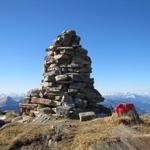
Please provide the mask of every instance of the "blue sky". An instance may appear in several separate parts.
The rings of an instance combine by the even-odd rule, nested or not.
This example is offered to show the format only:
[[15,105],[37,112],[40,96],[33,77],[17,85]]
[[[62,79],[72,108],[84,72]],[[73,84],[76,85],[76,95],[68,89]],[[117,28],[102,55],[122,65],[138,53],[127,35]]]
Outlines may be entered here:
[[95,78],[95,87],[103,94],[114,92],[150,92],[150,11],[150,0],[60,0],[1,0],[0,3],[0,92],[25,92],[32,88],[37,87],[41,82],[43,70],[43,59],[46,54],[44,50],[46,48],[50,45],[58,34],[67,28],[76,30],[78,35],[81,37],[81,44],[84,48],[88,49],[89,55],[92,59],[93,72],[91,76]]

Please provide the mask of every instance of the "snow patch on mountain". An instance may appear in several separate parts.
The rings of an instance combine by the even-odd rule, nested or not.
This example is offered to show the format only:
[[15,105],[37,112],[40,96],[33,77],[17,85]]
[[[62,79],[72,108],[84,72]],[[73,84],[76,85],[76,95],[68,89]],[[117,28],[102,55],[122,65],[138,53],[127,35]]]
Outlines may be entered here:
[[129,93],[129,92],[127,93],[118,93],[110,95],[105,95],[104,98],[105,96],[105,100],[102,104],[106,106],[110,106],[110,105],[114,108],[117,104],[122,103],[133,103],[135,105],[138,112],[138,113],[144,115],[142,114],[146,114],[150,113],[150,94],[146,93],[148,94],[143,94],[141,95],[133,93]]

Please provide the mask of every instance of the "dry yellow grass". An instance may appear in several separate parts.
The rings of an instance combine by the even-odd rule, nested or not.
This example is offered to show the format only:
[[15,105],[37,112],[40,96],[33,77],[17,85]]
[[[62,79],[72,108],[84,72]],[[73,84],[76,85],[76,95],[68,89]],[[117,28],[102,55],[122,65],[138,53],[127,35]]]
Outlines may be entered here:
[[[120,140],[116,137],[113,137],[111,134],[112,129],[118,125],[118,124],[126,122],[130,123],[130,121],[131,121],[129,117],[123,117],[117,118],[119,117],[111,117],[99,118],[91,121],[81,122],[77,121],[79,120],[70,120],[68,119],[59,123],[64,125],[63,135],[61,141],[58,142],[58,147],[53,149],[56,150],[70,150],[68,149],[77,150],[75,149],[86,150],[89,146],[89,145],[102,141],[113,141]],[[48,140],[52,136],[51,125],[51,124],[46,125],[42,125],[20,124],[16,124],[2,130],[0,133],[0,149],[5,150],[9,150],[12,148],[20,147],[24,150],[48,150],[47,146]],[[143,122],[143,123],[137,125],[127,124],[132,128],[136,129],[140,132],[145,134],[146,133],[150,133],[150,129],[149,118],[142,118]]]
[[[80,124],[78,127],[78,130],[74,140],[74,144],[79,146],[79,149],[84,150],[90,145],[93,143],[95,143],[99,141],[103,141],[111,139],[109,138],[110,136],[110,132],[109,132],[115,125],[111,119],[110,118],[104,119],[96,119],[92,121],[89,121],[81,123]],[[111,121],[108,121],[109,120]]]
[[50,138],[51,130],[50,126],[46,125],[38,125],[20,124],[16,124],[6,128],[0,132],[0,149],[7,150],[13,148],[17,148],[25,145],[29,145],[35,142],[35,141],[40,144],[43,144],[42,146],[44,146],[44,143],[43,141],[47,139],[49,135]]
[[131,127],[139,131],[144,134],[150,134],[150,116],[143,116],[145,117],[141,117],[142,123],[140,124],[134,125]]
[[6,119],[8,120],[12,120],[12,119],[17,117],[18,115],[19,117],[19,114],[14,112],[15,111],[12,111],[8,112],[4,115],[6,115]]
[[86,150],[89,146],[89,145],[102,141],[109,141],[120,140],[116,137],[113,137],[111,134],[111,130],[115,127],[121,123],[124,123],[128,125],[132,128],[136,129],[142,133],[150,133],[150,125],[143,121],[143,123],[136,125],[131,124],[132,119],[130,117],[126,116],[119,117],[113,116],[109,117],[108,117],[96,119],[92,121],[84,122],[79,124],[78,128],[77,133],[75,136],[74,141],[74,145],[79,145],[79,149],[82,150]]

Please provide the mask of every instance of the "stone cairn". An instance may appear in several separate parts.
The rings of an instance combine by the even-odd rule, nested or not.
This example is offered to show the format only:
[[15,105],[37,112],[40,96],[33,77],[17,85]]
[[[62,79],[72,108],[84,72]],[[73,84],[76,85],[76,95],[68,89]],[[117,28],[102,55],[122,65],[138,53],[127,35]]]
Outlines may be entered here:
[[91,65],[91,60],[89,56],[87,56],[87,50],[81,47],[80,42],[80,37],[75,34],[77,33],[73,30],[66,30],[58,36],[53,45],[46,49],[48,54],[45,58],[44,70],[43,79],[41,84],[39,88],[29,91],[26,96],[23,103],[20,107],[22,113],[28,114],[32,111],[39,111],[44,108],[46,112],[47,110],[51,115],[62,116],[77,115],[81,112],[85,112],[87,110],[92,110],[96,108],[96,104],[103,101],[104,99],[98,91],[93,86],[94,82],[93,78],[90,78],[90,73],[92,72]]

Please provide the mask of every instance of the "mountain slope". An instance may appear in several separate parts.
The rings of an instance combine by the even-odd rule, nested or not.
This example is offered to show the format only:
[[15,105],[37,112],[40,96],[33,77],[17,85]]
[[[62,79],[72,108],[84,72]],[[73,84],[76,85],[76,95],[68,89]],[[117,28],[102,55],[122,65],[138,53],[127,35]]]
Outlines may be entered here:
[[12,111],[10,110],[17,112],[19,112],[19,103],[22,102],[23,97],[21,96],[15,96],[13,97],[5,95],[1,95],[0,98],[0,110],[3,111]]
[[104,103],[101,104],[108,105],[112,105],[110,106],[114,107],[119,103],[133,103],[135,105],[138,112],[138,113],[143,115],[146,114],[150,113],[150,96],[148,95],[140,95],[128,93],[127,94],[123,94],[107,95],[106,94],[105,99]]

